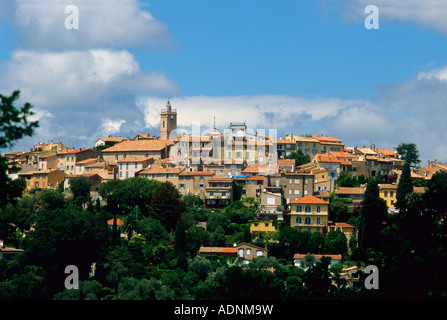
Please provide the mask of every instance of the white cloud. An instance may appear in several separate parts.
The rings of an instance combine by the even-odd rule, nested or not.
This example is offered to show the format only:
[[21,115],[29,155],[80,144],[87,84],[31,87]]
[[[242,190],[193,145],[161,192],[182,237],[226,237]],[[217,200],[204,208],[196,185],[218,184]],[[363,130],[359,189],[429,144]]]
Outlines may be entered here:
[[[42,1],[28,0],[15,0],[16,9],[14,22],[18,31],[20,48],[42,51],[79,50],[108,47],[113,48],[132,47],[150,49],[175,49],[172,37],[165,24],[154,18],[149,11],[143,10],[142,5],[138,0],[46,0]],[[75,6],[78,10],[79,29],[66,29],[66,19],[71,20],[72,12],[65,13],[66,6]]]
[[[415,23],[434,30],[443,34],[447,34],[447,19],[444,18],[447,16],[447,2],[442,0],[426,0],[422,1],[418,0],[378,0],[374,1],[366,0],[345,0],[334,2],[342,7],[342,17],[348,21],[359,21],[364,20],[367,16],[364,11],[365,7],[369,5],[374,5],[378,7],[380,15],[379,16],[381,20],[405,22]],[[329,0],[330,3],[334,1]]]
[[[230,122],[246,122],[248,128],[255,130],[262,129],[267,130],[274,129],[283,134],[291,130],[296,132],[316,123],[324,117],[334,114],[347,104],[352,103],[336,98],[321,98],[307,99],[295,96],[267,95],[263,96],[234,96],[212,97],[205,96],[187,97],[176,97],[171,99],[172,108],[177,109],[178,117],[178,125],[191,130],[192,122],[200,122],[202,126],[212,127],[215,116],[216,126],[223,130],[227,128]],[[149,126],[159,125],[159,110],[166,107],[166,99],[150,97],[142,97],[136,103],[144,114],[146,123]]]
[[118,133],[120,131],[122,124],[126,122],[126,120],[118,120],[120,119],[115,120],[107,118],[102,120],[101,128],[105,135],[110,135]]
[[0,87],[3,92],[9,92],[19,88],[24,98],[33,101],[33,104],[42,108],[65,108],[71,106],[78,108],[92,108],[97,103],[108,96],[125,95],[132,95],[138,92],[144,92],[150,94],[166,94],[179,93],[179,89],[175,83],[161,72],[154,71],[146,73],[141,70],[134,56],[125,50],[118,51],[110,50],[89,50],[87,51],[75,51],[59,53],[40,53],[32,51],[17,51],[12,53],[12,59],[3,63],[0,81]]

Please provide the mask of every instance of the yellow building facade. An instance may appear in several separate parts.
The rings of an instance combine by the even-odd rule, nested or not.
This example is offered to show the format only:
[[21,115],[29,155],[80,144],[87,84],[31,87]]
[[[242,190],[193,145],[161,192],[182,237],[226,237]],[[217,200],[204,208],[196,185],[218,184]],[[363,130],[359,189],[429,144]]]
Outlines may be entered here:
[[379,194],[380,198],[384,199],[389,209],[395,209],[396,197],[397,185],[395,184],[380,184],[379,187]]
[[300,231],[319,232],[323,232],[324,228],[328,223],[328,214],[329,202],[324,201],[314,196],[309,195],[293,201],[291,203],[290,222],[290,226],[297,228]]

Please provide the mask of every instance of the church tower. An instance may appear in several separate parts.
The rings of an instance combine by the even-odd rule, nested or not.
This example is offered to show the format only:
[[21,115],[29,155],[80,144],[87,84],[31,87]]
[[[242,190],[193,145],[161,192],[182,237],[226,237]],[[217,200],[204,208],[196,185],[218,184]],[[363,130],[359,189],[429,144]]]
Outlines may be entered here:
[[177,127],[177,114],[176,109],[171,109],[171,105],[169,99],[166,106],[166,109],[162,109],[161,111],[160,118],[160,140],[169,140],[172,131],[176,131]]

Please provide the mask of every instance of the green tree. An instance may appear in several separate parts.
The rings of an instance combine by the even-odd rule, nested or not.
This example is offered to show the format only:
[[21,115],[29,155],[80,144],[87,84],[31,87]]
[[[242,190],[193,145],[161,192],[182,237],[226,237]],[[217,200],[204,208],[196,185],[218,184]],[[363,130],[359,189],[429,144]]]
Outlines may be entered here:
[[139,206],[135,206],[131,212],[127,215],[124,218],[124,222],[123,231],[127,233],[128,239],[130,240],[135,232],[139,233],[141,231],[140,224],[140,219],[142,218],[142,214],[140,209]]
[[[19,140],[26,136],[32,136],[34,129],[39,126],[38,121],[29,122],[27,118],[33,115],[32,105],[26,102],[23,107],[18,109],[13,105],[20,96],[20,90],[15,90],[10,97],[6,96],[0,95],[0,150],[6,148],[10,148],[14,146],[17,140]],[[15,167],[9,168],[7,160],[5,157],[0,157],[0,208],[4,207],[7,203],[14,202],[16,198],[20,197],[25,186],[23,180],[21,179],[12,180],[8,175],[8,173],[16,173],[20,170],[19,167]]]
[[341,254],[341,255],[345,256],[347,252],[347,239],[344,233],[340,230],[331,230],[325,237],[325,249],[324,253],[327,254]]
[[413,192],[413,186],[411,178],[411,174],[410,163],[406,161],[403,168],[402,172],[397,189],[396,194],[396,202],[395,207],[403,211],[407,208],[407,203],[406,197]]
[[360,210],[358,231],[359,229],[359,247],[365,252],[366,248],[371,248],[375,250],[378,248],[382,239],[381,233],[387,212],[387,206],[385,201],[379,197],[379,188],[376,180],[372,180],[368,182]]
[[396,148],[397,153],[402,156],[400,157],[411,165],[409,166],[418,166],[420,162],[419,156],[419,152],[415,143],[400,143]]
[[351,176],[349,173],[345,172],[341,172],[335,181],[335,187],[359,187],[360,185],[359,181],[357,177],[358,176]]
[[169,231],[173,230],[176,226],[181,214],[185,211],[185,206],[181,199],[181,195],[178,190],[171,182],[167,181],[162,183],[155,191],[151,203],[152,218],[153,217],[159,220],[166,228]]
[[64,194],[59,191],[60,190],[47,188],[48,189],[44,189],[37,194],[37,198],[39,199],[39,203],[46,209],[50,210],[54,210],[58,208],[62,208],[64,206],[65,202]]
[[89,178],[82,176],[78,176],[80,177],[71,178],[70,181],[70,190],[73,195],[73,199],[74,199],[76,204],[81,205],[85,204],[86,203],[91,200],[90,195],[91,185],[91,181]]
[[92,262],[101,260],[105,253],[105,245],[107,242],[107,226],[101,218],[91,213],[80,208],[71,206],[66,208],[49,211],[41,211],[38,216],[34,231],[30,232],[24,240],[25,262],[30,265],[35,265],[41,268],[46,274],[49,293],[53,294],[62,290],[64,285],[64,280],[66,276],[64,272],[65,267],[69,265],[74,265],[78,267],[80,280],[87,280],[91,267]]
[[336,198],[334,198],[330,203],[329,207],[328,218],[330,221],[337,222],[344,222],[348,221],[351,216],[351,210],[347,204],[340,200]]
[[311,162],[310,156],[308,154],[304,154],[301,150],[296,151],[298,152],[292,152],[287,156],[284,158],[289,159],[294,159],[295,161],[295,165],[298,166]]
[[430,210],[431,214],[435,215],[438,219],[442,219],[440,218],[447,213],[447,203],[445,199],[447,199],[447,172],[445,171],[435,172],[428,184],[427,191],[424,196],[424,199],[427,205]]
[[150,210],[150,205],[155,191],[162,183],[156,180],[152,180],[140,177],[134,177],[122,180],[117,179],[106,182],[102,185],[99,191],[100,196],[107,201],[108,210],[118,215],[125,215],[131,212],[135,206],[139,206],[143,216],[147,216]]

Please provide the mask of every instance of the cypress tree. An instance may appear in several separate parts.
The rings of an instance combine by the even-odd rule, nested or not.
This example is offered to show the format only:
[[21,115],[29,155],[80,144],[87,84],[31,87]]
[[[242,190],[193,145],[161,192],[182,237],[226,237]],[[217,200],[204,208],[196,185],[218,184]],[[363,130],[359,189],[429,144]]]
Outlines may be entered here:
[[399,182],[398,187],[396,193],[396,207],[402,211],[407,209],[407,204],[406,197],[413,192],[413,187],[411,179],[411,173],[410,164],[409,162],[405,162]]
[[387,210],[387,206],[385,200],[381,199],[379,195],[378,180],[373,180],[368,182],[360,210],[359,223],[359,248],[363,250],[370,248],[377,250],[381,242],[381,233],[386,216]]

